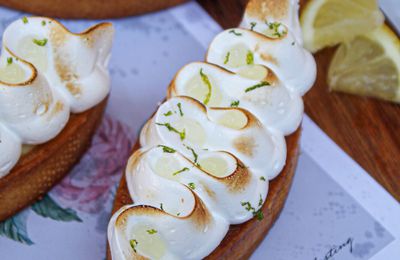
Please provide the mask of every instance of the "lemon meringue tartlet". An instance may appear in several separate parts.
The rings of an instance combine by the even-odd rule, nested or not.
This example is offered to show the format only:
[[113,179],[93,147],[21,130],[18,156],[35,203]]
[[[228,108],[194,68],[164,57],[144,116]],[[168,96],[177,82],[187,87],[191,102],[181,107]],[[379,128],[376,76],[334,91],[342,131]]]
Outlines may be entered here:
[[[190,63],[179,70],[169,86],[166,100],[144,126],[140,135],[140,148],[133,153],[128,162],[120,189],[126,189],[133,204],[124,206],[114,213],[108,225],[108,236],[111,256],[113,260],[136,259],[202,259],[212,254],[211,259],[225,258],[238,259],[249,255],[258,242],[246,242],[249,248],[242,248],[246,253],[239,255],[231,251],[236,245],[225,244],[221,250],[229,250],[224,256],[214,254],[227,234],[231,240],[246,221],[263,220],[266,211],[263,207],[268,199],[269,183],[281,173],[287,161],[287,148],[285,139],[290,140],[290,134],[296,138],[303,114],[302,96],[313,86],[316,75],[316,65],[312,55],[303,48],[298,18],[298,2],[291,0],[284,1],[270,0],[250,0],[240,28],[232,28],[219,33],[210,44],[205,61]],[[246,241],[258,240],[265,234],[267,226],[260,224],[261,230],[255,237],[246,229]],[[294,156],[293,142],[289,141],[291,146],[290,155]],[[230,233],[231,225],[235,225],[235,234]],[[289,189],[287,185],[281,189]]]
[[[94,26],[79,34],[70,32],[62,25],[53,19],[42,17],[24,17],[9,25],[4,32],[0,63],[0,203],[7,206],[0,211],[0,219],[3,219],[34,200],[45,192],[63,176],[84,151],[79,146],[84,143],[88,145],[91,137],[102,114],[110,88],[108,65],[114,30],[110,23],[102,23]],[[63,144],[63,138],[69,138],[74,141],[75,151],[60,147],[58,152],[49,146],[49,142]],[[27,179],[22,181],[27,175],[42,179],[42,184],[33,185],[28,187]],[[53,173],[46,162],[53,160]],[[76,125],[88,127],[84,130],[76,129]]]

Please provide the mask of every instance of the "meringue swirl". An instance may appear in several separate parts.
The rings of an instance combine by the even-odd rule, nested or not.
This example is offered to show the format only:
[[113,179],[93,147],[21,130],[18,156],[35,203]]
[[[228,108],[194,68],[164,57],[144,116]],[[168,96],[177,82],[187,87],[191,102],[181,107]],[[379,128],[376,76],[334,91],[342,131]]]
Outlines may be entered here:
[[102,23],[94,26],[79,34],[70,32],[62,25],[53,19],[42,17],[25,18],[15,21],[7,27],[3,35],[2,53],[0,59],[0,177],[4,176],[10,172],[20,158],[22,145],[36,145],[44,143],[52,139],[59,134],[68,122],[70,113],[79,113],[87,110],[98,104],[108,95],[110,88],[109,74],[107,69],[114,30],[110,23]]

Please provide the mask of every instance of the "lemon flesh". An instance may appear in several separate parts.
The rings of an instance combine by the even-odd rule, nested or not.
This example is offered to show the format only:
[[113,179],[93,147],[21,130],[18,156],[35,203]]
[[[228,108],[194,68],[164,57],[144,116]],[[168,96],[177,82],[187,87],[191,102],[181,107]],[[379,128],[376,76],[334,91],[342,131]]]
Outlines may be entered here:
[[328,84],[331,90],[366,96],[376,97],[382,99],[395,102],[400,102],[400,42],[396,35],[386,25],[382,27],[364,35],[359,36],[348,42],[341,44],[337,50],[331,62],[328,73]]
[[378,8],[378,4],[376,0],[312,0],[307,2],[300,19],[303,33],[305,48],[312,52],[315,52],[325,47],[335,45],[342,42],[348,41],[359,35],[367,33],[381,26],[384,21],[384,17],[382,13]]

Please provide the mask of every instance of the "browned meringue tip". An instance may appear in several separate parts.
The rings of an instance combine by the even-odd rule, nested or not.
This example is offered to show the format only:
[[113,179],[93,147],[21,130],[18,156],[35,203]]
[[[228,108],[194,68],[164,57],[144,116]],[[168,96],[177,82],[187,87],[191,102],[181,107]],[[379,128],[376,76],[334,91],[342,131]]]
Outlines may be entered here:
[[267,1],[263,0],[250,0],[247,4],[245,10],[244,16],[249,16],[256,19],[263,20],[267,17],[271,17],[276,20],[281,20],[286,19],[289,11],[289,4],[290,6],[289,0],[271,0]]
[[60,22],[56,19],[50,17],[38,16],[31,16],[26,18],[31,19],[39,19],[50,20],[52,24],[53,23],[61,27],[64,31],[64,32],[68,33],[72,35],[79,36],[85,36],[93,32],[94,31],[102,29],[112,29],[114,32],[114,27],[112,23],[110,22],[101,22],[93,25],[81,32],[76,33],[71,31],[67,28]]
[[134,216],[139,216],[146,215],[144,216],[163,217],[171,217],[176,219],[187,220],[191,221],[199,230],[203,230],[212,220],[212,217],[205,205],[199,197],[188,187],[186,188],[190,191],[194,198],[194,203],[192,211],[188,215],[184,216],[177,216],[155,207],[147,205],[136,205],[125,209],[120,212],[116,219],[115,224],[116,228],[124,230],[127,226],[128,218]]

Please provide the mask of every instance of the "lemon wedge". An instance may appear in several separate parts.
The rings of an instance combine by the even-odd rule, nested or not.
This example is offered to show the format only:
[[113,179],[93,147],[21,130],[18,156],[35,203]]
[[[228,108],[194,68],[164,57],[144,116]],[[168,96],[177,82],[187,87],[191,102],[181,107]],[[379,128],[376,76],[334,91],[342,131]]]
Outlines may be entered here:
[[303,33],[305,48],[312,52],[315,52],[325,47],[335,45],[350,40],[358,35],[366,33],[379,27],[384,23],[384,17],[378,6],[377,0],[309,0],[305,6],[302,12],[300,20]]
[[390,28],[385,25],[367,34],[358,36],[351,41],[341,44],[334,55],[329,68],[328,75],[328,84],[331,90],[373,97],[400,103],[400,40]]

